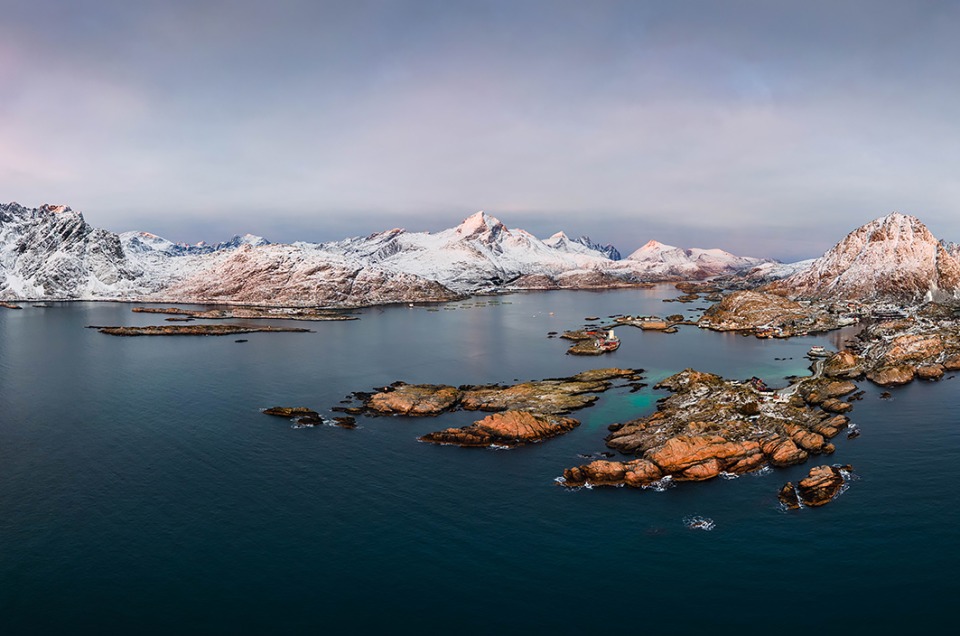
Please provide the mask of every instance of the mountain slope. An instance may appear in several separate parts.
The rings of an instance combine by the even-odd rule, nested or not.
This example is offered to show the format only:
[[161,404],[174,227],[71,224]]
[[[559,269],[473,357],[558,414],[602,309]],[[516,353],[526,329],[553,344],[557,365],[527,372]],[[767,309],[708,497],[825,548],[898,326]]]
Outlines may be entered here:
[[799,298],[884,299],[903,301],[946,300],[960,298],[960,264],[916,217],[893,213],[855,229],[809,267],[783,280],[771,284],[768,289]]

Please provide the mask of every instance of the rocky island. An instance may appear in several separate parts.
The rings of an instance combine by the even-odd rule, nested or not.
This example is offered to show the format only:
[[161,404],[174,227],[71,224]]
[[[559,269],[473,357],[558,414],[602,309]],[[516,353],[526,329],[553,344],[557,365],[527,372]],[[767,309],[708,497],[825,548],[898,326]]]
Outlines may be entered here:
[[191,310],[174,307],[134,307],[131,311],[137,313],[167,314],[175,316],[182,316],[197,319],[264,319],[310,321],[340,321],[359,320],[357,316],[341,311],[305,308],[253,307],[241,307],[222,309]]
[[362,407],[350,408],[335,407],[335,410],[376,415],[434,416],[454,410],[486,411],[495,413],[468,426],[446,429],[422,436],[419,441],[464,446],[515,446],[539,441],[565,433],[579,425],[579,421],[564,415],[594,404],[599,394],[612,388],[614,379],[631,386],[638,386],[642,379],[641,370],[608,368],[586,371],[570,377],[526,382],[512,385],[467,385],[461,386],[395,383],[372,394],[354,394],[363,401]]
[[834,453],[834,446],[829,441],[848,425],[848,418],[813,406],[854,391],[855,385],[812,378],[780,391],[761,391],[754,384],[726,380],[716,375],[688,369],[660,382],[655,388],[669,389],[673,394],[659,403],[657,411],[649,416],[611,426],[612,432],[607,438],[607,446],[624,454],[640,455],[638,459],[623,461],[600,460],[564,470],[562,482],[564,486],[609,485],[648,486],[666,477],[680,481],[700,481],[716,477],[723,473],[739,474],[758,470],[766,465],[787,466],[804,462],[811,455]]
[[778,498],[785,508],[792,510],[804,507],[817,507],[825,505],[834,499],[841,493],[846,482],[845,476],[851,473],[852,467],[848,465],[842,466],[832,466],[822,465],[811,468],[807,476],[795,486],[791,481],[784,485],[778,494]]

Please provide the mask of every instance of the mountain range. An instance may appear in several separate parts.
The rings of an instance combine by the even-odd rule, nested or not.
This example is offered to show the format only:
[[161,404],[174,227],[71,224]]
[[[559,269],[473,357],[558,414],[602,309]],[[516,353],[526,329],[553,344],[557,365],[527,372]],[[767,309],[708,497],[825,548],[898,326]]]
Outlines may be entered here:
[[652,241],[624,259],[613,246],[596,244],[587,237],[572,240],[560,231],[544,241],[521,229],[510,229],[491,215],[478,211],[455,227],[435,233],[398,229],[327,243],[273,244],[259,236],[245,235],[214,245],[181,245],[146,232],[114,233],[88,225],[81,214],[62,205],[31,208],[14,203],[0,205],[0,299],[99,299],[279,305],[355,306],[393,302],[446,300],[466,294],[522,289],[599,288],[630,285],[647,281],[701,279],[764,264],[769,260],[736,256],[718,249],[681,249]]
[[65,206],[44,205],[34,209],[14,203],[0,205],[0,300],[71,299],[346,307],[399,302],[450,300],[467,294],[529,289],[589,289],[618,287],[657,281],[700,280],[717,277],[795,298],[917,301],[960,299],[960,246],[938,240],[918,218],[894,212],[855,229],[820,258],[791,264],[735,255],[719,249],[680,248],[650,241],[624,258],[613,245],[598,245],[585,236],[573,240],[561,231],[543,240],[522,229],[509,229],[495,217],[479,211],[456,226],[439,232],[409,232],[399,228],[327,243],[275,244],[249,233],[214,245],[176,243],[146,232],[115,233],[90,226],[79,213]]

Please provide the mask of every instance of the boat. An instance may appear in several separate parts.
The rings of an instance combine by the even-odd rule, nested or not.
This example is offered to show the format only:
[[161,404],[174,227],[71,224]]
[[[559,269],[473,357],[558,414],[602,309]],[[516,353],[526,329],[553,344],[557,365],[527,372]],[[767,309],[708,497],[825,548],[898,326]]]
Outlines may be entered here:
[[810,349],[807,354],[808,357],[829,357],[833,355],[832,351],[826,350],[823,346],[817,345],[813,345]]

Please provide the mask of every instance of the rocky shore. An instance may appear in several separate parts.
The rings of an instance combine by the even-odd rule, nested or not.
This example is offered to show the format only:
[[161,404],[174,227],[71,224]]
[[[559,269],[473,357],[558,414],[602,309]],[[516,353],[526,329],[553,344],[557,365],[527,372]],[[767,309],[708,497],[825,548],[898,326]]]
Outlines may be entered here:
[[134,327],[130,326],[89,326],[102,333],[115,336],[217,336],[261,332],[292,332],[301,333],[310,332],[309,329],[300,328],[265,326],[248,326],[216,324],[212,325],[175,325]]
[[8,302],[0,301],[0,308],[12,309],[16,310],[18,309],[22,309],[22,307],[13,303]]
[[568,432],[580,424],[578,420],[561,416],[594,404],[600,394],[612,388],[615,379],[634,387],[641,385],[642,370],[609,368],[585,371],[571,377],[524,382],[512,385],[465,385],[457,387],[447,385],[394,383],[371,394],[353,394],[362,401],[362,406],[333,408],[355,414],[379,415],[432,416],[456,410],[485,411],[495,413],[468,426],[446,429],[422,436],[419,441],[464,446],[515,446],[539,441]]
[[807,380],[779,392],[758,391],[752,384],[726,380],[719,376],[688,369],[662,381],[656,387],[670,390],[672,395],[661,401],[656,412],[650,416],[609,427],[613,430],[606,440],[609,447],[626,454],[640,455],[638,459],[623,461],[600,460],[564,470],[562,483],[567,486],[608,485],[648,486],[668,476],[676,481],[700,481],[716,477],[723,473],[741,474],[769,466],[787,466],[804,462],[812,455],[830,455],[835,449],[829,441],[848,425],[848,418],[816,406],[856,390],[852,383],[823,382],[818,378]]

